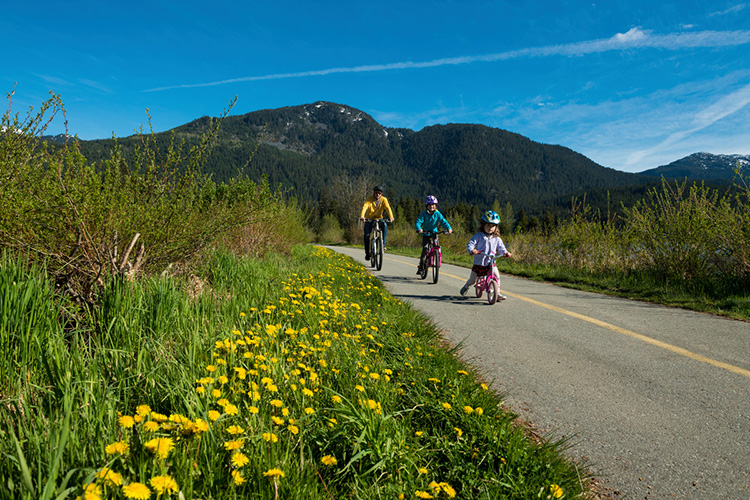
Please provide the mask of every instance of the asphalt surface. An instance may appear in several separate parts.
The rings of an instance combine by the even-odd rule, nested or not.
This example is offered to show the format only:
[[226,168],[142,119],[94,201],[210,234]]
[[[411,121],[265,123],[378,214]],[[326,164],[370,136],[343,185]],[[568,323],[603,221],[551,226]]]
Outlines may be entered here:
[[[750,499],[750,324],[693,312],[600,295],[503,275],[500,290],[509,298],[492,306],[470,293],[462,298],[458,292],[471,270],[444,264],[437,284],[416,277],[416,259],[386,253],[382,271],[372,271],[392,293],[429,316],[451,344],[461,346],[460,357],[480,371],[511,409],[543,435],[568,442],[568,453],[597,478],[612,498],[645,499],[681,498],[700,499]],[[329,247],[364,264],[363,249]]]

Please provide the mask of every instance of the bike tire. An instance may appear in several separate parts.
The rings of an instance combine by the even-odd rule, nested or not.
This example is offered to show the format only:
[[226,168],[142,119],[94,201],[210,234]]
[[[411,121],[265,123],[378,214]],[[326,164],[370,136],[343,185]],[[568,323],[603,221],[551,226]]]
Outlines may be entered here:
[[420,277],[421,279],[425,279],[427,276],[429,264],[428,258],[427,260],[426,258],[423,266],[421,270]]
[[376,250],[375,254],[376,264],[376,270],[380,271],[382,269],[383,257],[383,249],[382,240],[380,236],[376,242]]
[[373,239],[370,244],[370,264],[372,268],[376,267],[376,241]]
[[441,258],[440,257],[440,250],[438,249],[433,253],[432,260],[432,265],[433,273],[432,271],[433,279],[433,283],[435,284],[438,282]]
[[475,294],[477,298],[481,298],[483,293],[483,285],[479,280],[484,279],[482,278],[478,278],[476,283],[475,286]]
[[499,291],[498,287],[498,283],[494,280],[490,280],[487,292],[487,300],[490,305],[494,305],[497,301]]

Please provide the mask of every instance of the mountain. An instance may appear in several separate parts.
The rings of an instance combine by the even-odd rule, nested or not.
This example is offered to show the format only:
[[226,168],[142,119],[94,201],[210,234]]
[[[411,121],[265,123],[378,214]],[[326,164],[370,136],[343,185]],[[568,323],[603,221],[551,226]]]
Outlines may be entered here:
[[[302,200],[317,201],[321,193],[337,179],[366,176],[374,183],[384,184],[387,195],[395,201],[402,197],[420,199],[427,194],[434,194],[445,204],[465,203],[487,206],[496,200],[533,212],[552,200],[570,193],[588,189],[635,185],[653,181],[653,177],[623,172],[601,166],[582,155],[563,146],[541,144],[510,131],[473,124],[451,124],[430,126],[416,132],[408,129],[384,127],[364,112],[345,105],[321,101],[311,104],[256,111],[244,115],[227,117],[222,124],[217,143],[205,167],[217,181],[227,180],[241,171],[255,180],[267,175],[271,184],[283,187]],[[157,144],[167,144],[170,133],[192,145],[209,128],[210,118],[204,117],[164,133],[157,134]],[[81,142],[82,152],[92,161],[105,161],[113,144],[112,139]],[[117,140],[126,154],[139,140],[136,136]]]
[[661,166],[641,172],[641,175],[682,179],[717,180],[721,179],[730,180],[734,178],[734,171],[737,167],[738,161],[744,169],[750,168],[750,156],[712,154],[703,152],[695,153],[666,165]]

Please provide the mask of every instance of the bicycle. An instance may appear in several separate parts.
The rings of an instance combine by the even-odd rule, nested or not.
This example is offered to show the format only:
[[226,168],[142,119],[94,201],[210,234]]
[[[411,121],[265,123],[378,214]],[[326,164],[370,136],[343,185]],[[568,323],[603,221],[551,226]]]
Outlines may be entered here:
[[382,268],[383,254],[384,250],[383,239],[383,233],[381,225],[385,223],[384,219],[380,218],[381,219],[366,219],[366,222],[374,222],[370,236],[370,253],[369,251],[371,266],[380,271]]
[[438,234],[448,234],[448,231],[438,231],[436,232],[430,232],[422,233],[430,238],[429,245],[420,274],[421,279],[426,279],[428,272],[428,268],[432,267],[433,283],[438,283],[439,272],[442,261],[442,254],[438,239]]
[[496,255],[492,255],[483,253],[479,254],[490,258],[490,264],[487,266],[480,266],[483,268],[487,267],[485,271],[477,270],[477,278],[474,285],[475,287],[475,294],[477,298],[482,298],[483,292],[487,291],[487,300],[490,305],[494,305],[497,301],[499,296],[499,280],[492,270],[495,266]]

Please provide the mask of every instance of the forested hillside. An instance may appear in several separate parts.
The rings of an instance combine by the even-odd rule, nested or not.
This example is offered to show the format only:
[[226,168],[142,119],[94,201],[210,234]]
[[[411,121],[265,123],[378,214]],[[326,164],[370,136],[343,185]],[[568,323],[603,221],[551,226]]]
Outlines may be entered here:
[[[418,199],[431,192],[448,204],[464,203],[486,206],[496,201],[539,213],[552,201],[571,193],[597,188],[635,185],[654,179],[606,168],[565,147],[541,144],[514,133],[481,125],[465,124],[435,125],[419,131],[383,127],[366,113],[344,105],[326,102],[260,111],[225,118],[206,168],[218,183],[244,171],[252,180],[267,176],[272,186],[281,185],[303,201],[317,202],[323,189],[341,178],[366,178],[385,185],[387,194],[396,200],[405,197]],[[157,143],[165,147],[173,132],[175,139],[194,144],[207,129],[211,120],[205,117],[164,133],[156,134]],[[89,160],[105,161],[114,143],[110,140],[82,141],[82,150]],[[141,139],[135,136],[117,140],[125,154],[131,152]]]

